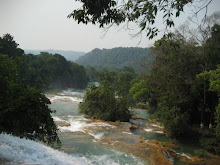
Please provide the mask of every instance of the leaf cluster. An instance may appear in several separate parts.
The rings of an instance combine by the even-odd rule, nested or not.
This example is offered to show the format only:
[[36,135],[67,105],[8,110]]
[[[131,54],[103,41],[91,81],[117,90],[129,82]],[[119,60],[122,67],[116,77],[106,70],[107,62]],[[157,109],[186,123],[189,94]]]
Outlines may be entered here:
[[147,36],[151,39],[158,34],[158,28],[153,26],[156,20],[156,16],[157,16],[159,12],[163,13],[164,24],[168,27],[174,26],[173,17],[179,17],[181,12],[183,12],[184,6],[193,1],[189,0],[136,0],[138,1],[130,0],[125,1],[105,0],[76,0],[82,2],[82,8],[75,10],[67,17],[72,18],[81,23],[81,22],[85,24],[90,23],[97,24],[101,27],[107,25],[116,24],[118,25],[125,22],[134,22],[138,24],[140,28],[140,31],[146,30]]

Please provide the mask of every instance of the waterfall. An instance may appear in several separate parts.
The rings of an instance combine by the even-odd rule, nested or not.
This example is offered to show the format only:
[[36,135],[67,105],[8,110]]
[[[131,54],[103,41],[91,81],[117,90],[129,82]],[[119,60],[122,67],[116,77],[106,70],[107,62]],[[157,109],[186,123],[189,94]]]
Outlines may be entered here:
[[69,155],[66,153],[56,150],[41,143],[26,139],[17,137],[7,134],[0,134],[0,160],[6,161],[2,163],[5,164],[30,164],[51,165],[70,165],[75,164],[80,165],[84,165],[89,164],[85,162],[87,161],[79,157],[75,156]]

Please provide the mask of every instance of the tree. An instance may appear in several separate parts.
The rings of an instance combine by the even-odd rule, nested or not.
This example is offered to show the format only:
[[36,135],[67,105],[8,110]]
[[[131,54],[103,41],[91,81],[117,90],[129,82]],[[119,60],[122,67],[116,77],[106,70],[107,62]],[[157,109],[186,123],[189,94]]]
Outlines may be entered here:
[[[209,91],[217,93],[218,97],[220,96],[220,65],[218,65],[216,70],[212,70],[201,73],[198,75],[196,76],[199,78],[206,78],[208,81],[208,89]],[[220,101],[218,98],[218,105],[214,108],[216,109],[215,116],[216,129],[216,133],[220,139]]]
[[220,74],[220,65],[217,65],[217,69],[216,70],[212,70],[201,73],[198,75],[196,76],[199,77],[206,78],[208,82],[208,91],[213,93],[217,94],[217,96],[215,100],[219,101],[218,102],[217,104],[211,104],[214,105],[215,112],[212,112],[214,117],[214,122],[212,123],[214,128],[215,133],[212,132],[212,133],[205,135],[204,134],[200,141],[200,142],[203,147],[209,151],[214,153],[216,154],[220,154],[220,114]]
[[62,56],[58,54],[51,54],[47,52],[42,52],[38,55],[30,55],[32,54],[22,56],[22,60],[23,64],[21,66],[22,71],[21,78],[21,82],[27,85],[29,85],[38,89],[42,89],[42,90],[54,88],[53,89],[77,88],[85,88],[87,84],[88,80],[84,67],[78,64],[68,61]]
[[200,49],[194,45],[186,43],[184,41],[173,38],[173,39],[162,38],[161,40],[157,41],[152,49],[152,51],[156,54],[156,58],[152,65],[151,73],[146,76],[145,83],[145,87],[147,92],[147,96],[150,103],[149,105],[155,109],[157,115],[167,130],[169,136],[177,137],[184,134],[188,129],[191,122],[195,122],[190,117],[198,114],[197,108],[199,101],[192,93],[192,86],[195,82],[196,74],[201,73],[201,66],[200,68],[201,59],[199,55]]
[[4,132],[12,134],[17,136],[24,137],[32,139],[36,139],[47,143],[53,145],[60,143],[57,133],[57,127],[54,122],[51,116],[52,111],[49,109],[48,105],[51,102],[46,97],[33,87],[23,85],[19,81],[18,76],[20,75],[18,62],[22,61],[16,58],[12,59],[6,55],[0,55],[0,86],[1,84],[0,93],[0,133]]
[[130,71],[128,67],[127,67],[123,69],[125,70],[123,72],[122,70],[119,74],[118,72],[116,86],[116,95],[118,95],[120,97],[129,97],[129,91],[131,87],[131,81],[135,78],[135,74],[134,70],[130,68]]
[[[192,0],[129,0],[125,1],[121,0],[122,1],[110,0],[91,0],[93,1],[85,0],[77,0],[83,3],[81,8],[73,11],[73,12],[67,16],[71,19],[71,17],[80,23],[81,22],[85,24],[90,23],[97,24],[101,27],[108,25],[116,24],[118,25],[122,23],[129,22],[133,22],[138,23],[139,27],[140,27],[140,31],[146,30],[148,38],[152,38],[157,35],[159,29],[153,26],[156,20],[156,17],[160,11],[163,15],[164,23],[166,27],[170,27],[174,26],[173,17],[179,17],[184,8],[185,5],[194,1]],[[203,0],[202,4],[199,8],[197,12],[198,12],[205,8],[210,4],[212,0]]]
[[116,99],[115,96],[113,88],[111,84],[111,79],[109,75],[105,73],[104,78],[99,87],[94,86],[88,89],[87,90],[83,101],[79,106],[81,112],[93,118],[98,119],[109,121],[127,121],[131,118],[131,114],[127,107],[126,101],[122,98]]
[[143,102],[149,101],[149,89],[147,87],[147,83],[145,79],[143,79],[137,78],[139,79],[135,79],[134,81],[138,81],[133,83],[131,89],[130,87],[129,93],[133,95],[133,99],[136,101]]
[[206,116],[208,115],[204,115],[205,111],[208,111],[210,115],[210,124],[213,123],[213,115],[215,108],[215,106],[218,100],[217,99],[217,94],[209,89],[209,82],[207,74],[203,74],[203,73],[207,73],[208,71],[216,69],[216,65],[220,63],[219,47],[220,35],[220,26],[216,24],[211,29],[211,36],[207,39],[205,44],[203,46],[203,54],[201,55],[202,59],[201,64],[202,69],[202,73],[197,75],[197,79],[198,79],[197,85],[199,85],[202,90],[200,90],[200,97],[202,102],[199,108],[200,110],[201,108],[201,125],[203,128],[204,120],[204,116],[208,117]]
[[18,45],[14,40],[13,36],[9,35],[11,34],[6,34],[4,35],[2,36],[4,37],[0,37],[0,54],[6,54],[10,57],[21,57],[24,53],[24,51],[22,49],[18,48],[19,43]]
[[[220,12],[216,12],[211,15],[206,17],[206,20],[205,18],[202,24],[201,23],[197,15],[193,15],[195,16],[189,18],[186,22],[176,29],[175,30],[176,37],[177,36],[182,40],[189,43],[196,43],[200,46],[204,45],[210,37],[212,37],[213,30],[213,26],[220,23]],[[192,24],[196,27],[191,26]]]

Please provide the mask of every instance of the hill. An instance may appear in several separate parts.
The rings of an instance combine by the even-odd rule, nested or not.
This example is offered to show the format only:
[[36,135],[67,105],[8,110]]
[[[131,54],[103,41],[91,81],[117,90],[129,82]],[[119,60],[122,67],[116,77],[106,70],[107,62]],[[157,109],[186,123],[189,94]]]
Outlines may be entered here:
[[119,48],[107,49],[102,49],[102,50],[97,48],[86,54],[82,56],[77,60],[75,62],[84,66],[88,66],[101,69],[107,68],[106,69],[111,71],[113,70],[117,70],[121,69],[125,67],[132,67],[135,71],[139,71],[143,70],[143,67],[141,67],[140,63],[144,61],[146,65],[152,63],[153,59],[153,58],[150,54],[150,50],[147,48],[128,47],[130,48],[117,47]]
[[74,61],[78,59],[78,58],[86,53],[82,52],[72,51],[56,50],[51,49],[43,50],[31,50],[27,49],[23,51],[25,51],[25,54],[30,54],[37,55],[41,53],[39,52],[47,52],[53,54],[59,54],[65,57],[66,59],[66,60],[70,61]]

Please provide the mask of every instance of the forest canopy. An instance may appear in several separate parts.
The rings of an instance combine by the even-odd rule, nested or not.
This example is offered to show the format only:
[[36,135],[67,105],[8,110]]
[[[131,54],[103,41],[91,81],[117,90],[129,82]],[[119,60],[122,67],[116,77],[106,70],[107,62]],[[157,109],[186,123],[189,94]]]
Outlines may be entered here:
[[38,55],[34,55],[28,54],[23,56],[23,65],[24,63],[22,70],[23,71],[22,82],[31,86],[33,86],[39,89],[56,89],[75,88],[79,88],[81,89],[86,87],[88,82],[88,80],[84,67],[80,65],[73,62],[68,61],[62,56],[58,54],[50,54],[46,52],[42,52]]
[[137,72],[139,72],[144,71],[144,67],[142,65],[144,60],[144,65],[149,65],[153,62],[154,58],[149,49],[145,48],[141,48],[133,47],[135,48],[129,47],[130,48],[118,47],[120,48],[106,49],[95,49],[76,60],[76,63],[80,64],[84,66],[89,66],[98,69],[107,69],[108,71],[112,71],[123,70],[124,67],[131,67]]

